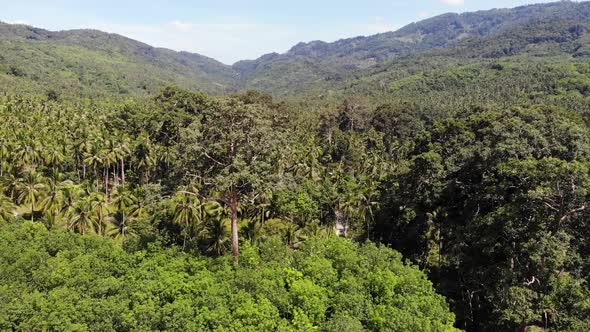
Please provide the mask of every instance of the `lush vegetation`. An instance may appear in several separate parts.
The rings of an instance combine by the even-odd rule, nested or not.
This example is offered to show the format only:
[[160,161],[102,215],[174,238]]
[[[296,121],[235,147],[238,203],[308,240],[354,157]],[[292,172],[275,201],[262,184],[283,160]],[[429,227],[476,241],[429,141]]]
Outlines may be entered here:
[[[6,51],[0,58],[0,171],[0,330],[184,330],[451,331],[454,327],[470,331],[516,330],[590,331],[590,64],[588,60],[589,3],[562,2],[513,9],[437,17],[387,34],[336,42],[299,44],[286,54],[220,67],[200,57],[154,49],[120,37],[92,32],[98,43],[87,40],[88,31],[53,33],[28,27],[4,25]],[[216,96],[194,91],[196,87],[219,92],[251,86],[294,97],[282,99],[254,91]]]
[[[423,272],[402,262],[400,253],[372,244],[360,245],[334,236],[334,221],[355,226],[350,232],[364,237],[365,224],[370,228],[377,182],[386,166],[375,165],[368,169],[357,159],[337,165],[324,166],[322,147],[315,144],[315,135],[308,130],[309,116],[255,92],[227,98],[214,98],[169,87],[149,101],[118,104],[70,104],[29,97],[5,98],[0,105],[2,124],[0,263],[2,274],[0,289],[0,325],[2,329],[97,330],[280,330],[354,330],[393,331],[400,330],[453,331],[454,317],[443,297],[437,294]],[[339,141],[357,142],[356,158],[379,158],[375,151],[363,146],[363,134],[340,135]],[[322,180],[327,173],[336,171],[330,185]]]
[[[408,25],[397,31],[370,36],[345,39],[330,43],[318,41],[298,44],[284,54],[271,53],[254,60],[240,61],[230,66],[197,54],[160,49],[120,36],[92,30],[80,30],[53,32],[33,27],[0,23],[0,91],[41,93],[54,91],[64,95],[89,97],[125,95],[144,96],[156,93],[163,87],[174,84],[190,90],[197,89],[218,94],[253,89],[277,95],[323,95],[338,94],[344,88],[361,81],[372,81],[369,91],[383,90],[385,72],[398,76],[405,74],[414,75],[427,68],[440,65],[437,59],[442,56],[445,62],[464,63],[526,54],[533,57],[560,56],[566,61],[589,56],[590,26],[590,3],[562,1],[553,3],[460,14],[445,14]],[[427,59],[426,64],[417,67],[411,60],[424,55]]]
[[42,224],[27,222],[17,225],[0,224],[0,330],[131,331],[144,330],[189,331],[297,331],[310,330],[333,331],[393,331],[398,330],[451,331],[454,318],[443,298],[436,294],[423,273],[401,262],[401,255],[389,249],[372,245],[359,245],[337,238],[309,240],[300,251],[291,251],[279,241],[270,240],[257,247],[246,245],[239,267],[235,267],[230,259],[214,259],[185,254],[176,249],[164,249],[155,245],[141,251],[127,252],[113,242],[94,236],[81,236],[58,231],[47,231]]
[[14,93],[46,93],[50,92],[68,96],[99,97],[126,95],[146,96],[155,93],[165,86],[172,84],[180,85],[188,89],[200,89],[216,93],[221,93],[231,90],[235,75],[229,67],[209,58],[200,55],[157,48],[121,36],[93,30],[78,30],[54,32],[23,25],[11,25],[0,22],[0,91]]
[[[33,97],[6,97],[2,102],[1,216],[8,224],[20,219],[41,223],[55,235],[85,241],[59,232],[64,229],[83,235],[94,234],[112,238],[132,255],[151,251],[214,257],[234,254],[235,273],[264,257],[264,248],[281,240],[284,254],[306,257],[314,246],[351,246],[332,239],[335,227],[347,238],[387,243],[428,272],[440,292],[447,296],[462,328],[475,329],[539,326],[562,330],[583,330],[590,312],[588,283],[589,269],[587,238],[590,231],[585,222],[590,181],[589,174],[590,135],[585,114],[556,106],[528,105],[506,108],[473,108],[455,115],[433,113],[427,116],[409,105],[382,104],[374,108],[361,100],[347,99],[340,105],[300,111],[303,105],[273,101],[272,97],[254,92],[219,99],[170,87],[149,100],[109,104],[57,102]],[[378,329],[367,310],[364,316],[346,312],[365,329],[399,330],[402,322],[384,320]],[[311,319],[312,326],[321,327],[339,314],[327,298],[323,315]],[[420,329],[442,330],[450,316],[440,316],[437,324],[428,317]],[[279,316],[295,325],[293,313],[277,307]],[[372,288],[358,291],[375,300],[366,310],[379,306]],[[335,297],[342,278],[327,286]],[[215,265],[232,260],[198,258]],[[25,282],[34,283],[33,274],[23,272]],[[280,269],[291,268],[286,258]],[[333,261],[336,276],[343,274]],[[368,277],[360,269],[356,278]],[[111,249],[114,242],[101,241]],[[55,254],[59,249],[43,249]]]

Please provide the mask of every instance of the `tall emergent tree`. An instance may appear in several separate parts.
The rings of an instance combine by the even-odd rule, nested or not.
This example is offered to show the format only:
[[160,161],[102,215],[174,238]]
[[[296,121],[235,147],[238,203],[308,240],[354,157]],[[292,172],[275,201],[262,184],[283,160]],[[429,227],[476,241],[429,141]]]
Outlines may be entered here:
[[204,110],[201,119],[192,123],[187,129],[183,130],[180,149],[181,153],[189,164],[198,165],[199,172],[198,179],[206,188],[212,198],[220,201],[227,206],[231,214],[231,232],[232,252],[235,257],[239,256],[238,225],[240,206],[245,202],[254,200],[264,192],[273,174],[273,161],[277,156],[276,152],[280,147],[280,130],[274,124],[272,112],[265,106],[257,104],[246,104],[235,98],[228,98],[220,101]]

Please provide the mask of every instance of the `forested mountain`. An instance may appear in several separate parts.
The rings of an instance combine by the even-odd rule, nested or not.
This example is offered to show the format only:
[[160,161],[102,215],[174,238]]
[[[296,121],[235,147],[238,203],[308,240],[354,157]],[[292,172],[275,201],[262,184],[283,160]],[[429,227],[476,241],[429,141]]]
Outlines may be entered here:
[[337,91],[360,78],[371,81],[374,71],[381,72],[390,65],[395,65],[407,58],[433,59],[428,65],[437,66],[436,57],[443,56],[455,58],[484,59],[508,57],[527,52],[537,56],[544,56],[560,54],[579,57],[590,55],[590,2],[561,2],[460,14],[446,14],[408,25],[397,31],[370,36],[345,39],[330,43],[319,41],[298,44],[284,54],[267,54],[255,60],[239,61],[231,67],[200,55],[157,48],[117,35],[91,30],[80,30],[53,32],[22,25],[0,24],[0,79],[15,90],[37,91],[49,82],[60,82],[52,88],[59,90],[79,91],[88,96],[95,94],[130,94],[137,95],[153,93],[162,87],[172,83],[186,88],[218,93],[255,89],[279,95],[290,95],[322,91],[329,89]]
[[236,79],[236,73],[229,67],[215,60],[196,54],[185,52],[176,52],[147,45],[119,35],[93,30],[77,30],[54,32],[23,25],[13,25],[0,23],[0,79],[3,89],[32,92],[47,89],[62,91],[77,92],[87,96],[120,94],[145,95],[152,93],[169,84],[175,84],[192,89],[199,89],[219,93],[230,91]]
[[[575,3],[566,1],[554,3],[460,14],[447,14],[411,24],[397,31],[380,34],[374,36],[345,39],[332,43],[318,41],[298,44],[285,54],[270,54],[253,61],[238,62],[233,67],[238,69],[247,87],[275,93],[284,94],[309,90],[338,87],[340,82],[365,76],[362,69],[372,68],[382,63],[395,62],[401,57],[434,57],[439,54],[441,48],[453,47],[455,56],[481,56],[496,57],[513,55],[523,43],[537,44],[553,42],[559,44],[571,41],[559,36],[574,33],[583,45],[588,45],[588,28],[587,24],[590,20],[590,2]],[[481,49],[484,45],[490,48],[502,45],[500,49]],[[577,30],[569,31],[577,25],[581,25]],[[469,49],[470,54],[465,54],[464,49]],[[527,27],[525,31],[521,31],[522,27]],[[421,54],[430,50],[425,56]]]

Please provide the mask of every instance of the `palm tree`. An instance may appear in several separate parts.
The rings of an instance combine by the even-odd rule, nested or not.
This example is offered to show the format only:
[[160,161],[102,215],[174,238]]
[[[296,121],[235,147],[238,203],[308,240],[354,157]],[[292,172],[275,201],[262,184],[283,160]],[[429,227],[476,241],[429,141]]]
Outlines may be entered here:
[[16,148],[16,158],[23,164],[21,165],[33,168],[42,160],[40,151],[37,145],[33,140],[28,142],[23,142],[19,144]]
[[[88,141],[84,132],[84,136],[74,142],[74,156],[76,163],[76,167],[78,174],[78,179],[80,180],[86,178],[86,167],[87,165],[85,161],[86,155],[88,148]],[[80,177],[80,173],[79,167],[82,166],[82,177]]]
[[303,238],[312,237],[326,238],[330,236],[332,233],[326,228],[321,226],[320,221],[318,220],[313,220],[307,224],[303,230]]
[[136,235],[133,226],[137,220],[137,217],[135,213],[128,214],[128,212],[121,210],[117,210],[111,217],[108,226],[107,231],[107,235],[117,240],[124,241],[127,237]]
[[73,182],[68,180],[60,182],[58,182],[54,179],[49,179],[43,197],[39,201],[38,205],[41,210],[46,216],[50,226],[55,225],[66,209],[66,198],[64,193],[66,189],[74,186]]
[[102,162],[101,156],[102,146],[101,148],[102,142],[100,139],[95,139],[91,145],[87,152],[85,152],[85,157],[83,161],[84,164],[92,167],[94,174],[96,178],[96,190],[99,190],[99,182],[100,182],[98,173],[98,169]]
[[121,182],[124,186],[126,181],[125,178],[125,160],[130,154],[130,141],[128,137],[124,136],[124,137],[120,139],[118,146],[115,153],[116,153],[116,157],[119,161],[119,163],[120,167],[119,167]]
[[91,210],[92,217],[95,222],[96,228],[96,232],[101,235],[106,235],[109,224],[109,206],[106,195],[100,192],[94,192],[87,198],[90,202],[92,211]]
[[224,255],[228,249],[230,243],[229,230],[229,226],[228,219],[219,217],[221,218],[212,218],[207,221],[204,226],[203,230],[200,235],[201,237],[207,245],[207,251],[212,254],[219,256]]
[[47,152],[44,159],[45,159],[46,164],[50,165],[52,167],[53,175],[54,179],[57,175],[58,167],[62,164],[65,158],[63,152],[58,149],[54,147],[48,151]]
[[19,179],[16,185],[17,195],[17,201],[21,204],[28,204],[31,209],[31,221],[35,220],[34,219],[34,213],[35,205],[43,191],[46,187],[44,183],[43,184],[44,180],[41,174],[36,172],[27,172],[24,178]]
[[283,231],[282,237],[284,242],[289,246],[293,248],[294,248],[300,245],[305,239],[304,235],[302,233],[302,229],[297,226],[296,224],[290,223],[289,223],[285,229]]
[[9,147],[9,142],[5,139],[3,139],[0,143],[0,176],[3,176],[5,170],[5,166],[6,162],[10,159],[12,147],[10,145]]
[[7,221],[11,219],[15,216],[15,211],[16,207],[13,202],[10,198],[1,193],[0,194],[0,220],[5,221]]
[[2,177],[0,177],[0,184],[4,189],[1,191],[4,193],[15,202],[18,195],[18,186],[21,179],[9,173],[7,174],[6,174]]
[[129,191],[127,187],[121,186],[114,190],[111,197],[112,202],[111,203],[113,207],[117,210],[127,210],[129,211],[137,208],[137,204],[138,200],[136,196],[131,192]]
[[137,160],[137,166],[142,174],[141,178],[141,182],[144,183],[148,181],[150,176],[150,171],[155,164],[154,149],[149,138],[146,134],[142,134],[139,138],[139,142],[136,147],[135,151],[135,155]]
[[206,201],[201,206],[201,217],[202,227],[198,237],[206,244],[206,251],[214,255],[221,256],[227,251],[230,239],[229,237],[228,220],[224,218],[225,210],[219,202],[215,201]]
[[185,249],[187,237],[190,238],[195,233],[197,225],[202,221],[201,205],[195,193],[180,191],[172,198],[173,222],[176,224],[181,226],[183,233],[183,250]]
[[75,231],[83,235],[90,231],[94,231],[95,222],[92,217],[92,204],[88,198],[84,198],[79,200],[74,207],[70,209],[68,218],[67,223],[67,229]]
[[128,236],[134,233],[131,227],[137,220],[141,212],[141,206],[137,197],[124,186],[119,186],[113,191],[112,200],[110,211],[111,215],[109,219],[110,221],[106,234],[114,238],[123,240]]
[[104,149],[101,150],[99,157],[101,162],[100,162],[103,168],[103,174],[105,194],[108,198],[109,194],[109,187],[110,167],[116,162],[116,158],[114,154],[114,142],[111,140],[107,140],[107,143]]

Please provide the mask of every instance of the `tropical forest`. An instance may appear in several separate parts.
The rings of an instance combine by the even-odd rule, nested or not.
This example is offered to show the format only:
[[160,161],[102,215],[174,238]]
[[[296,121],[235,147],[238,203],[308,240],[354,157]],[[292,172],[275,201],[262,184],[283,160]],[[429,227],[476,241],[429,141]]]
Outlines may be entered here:
[[590,331],[590,2],[563,1],[501,9],[445,14],[415,22],[393,31],[329,42],[298,43],[285,53],[273,53],[228,65],[202,55],[159,48],[116,34],[87,29],[52,31],[25,24],[0,22],[0,331],[315,331],[319,332],[404,331]]

